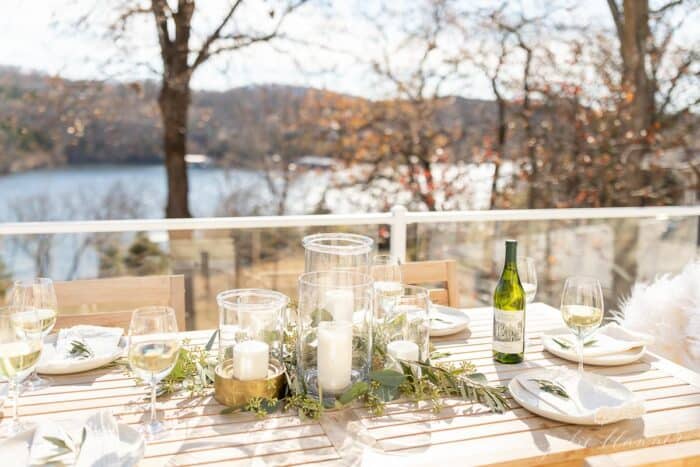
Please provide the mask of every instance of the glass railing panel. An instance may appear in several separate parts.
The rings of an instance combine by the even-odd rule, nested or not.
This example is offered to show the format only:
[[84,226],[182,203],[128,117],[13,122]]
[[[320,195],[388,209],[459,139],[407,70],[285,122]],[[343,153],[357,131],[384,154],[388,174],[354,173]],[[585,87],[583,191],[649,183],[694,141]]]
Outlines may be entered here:
[[568,276],[579,274],[596,276],[604,287],[607,310],[619,309],[621,300],[628,297],[635,282],[647,282],[662,274],[680,272],[685,265],[697,257],[700,251],[698,234],[699,218],[695,216],[681,217],[636,218],[626,219],[471,222],[421,224],[409,226],[407,252],[409,259],[419,260],[455,258],[458,262],[458,274],[462,307],[490,305],[492,293],[501,271],[505,238],[516,238],[519,243],[519,254],[535,258],[539,285],[536,299],[557,306],[564,281]]
[[[382,247],[387,244],[388,230],[386,226],[371,226],[355,225],[294,228],[218,229],[183,231],[152,231],[148,232],[12,235],[0,236],[0,295],[4,294],[14,279],[43,276],[59,280],[91,279],[124,276],[139,276],[179,274],[185,275],[187,319],[188,329],[206,329],[218,326],[217,292],[234,288],[270,288],[296,298],[297,278],[304,269],[304,253],[301,241],[304,235],[320,232],[353,232],[370,236]],[[102,308],[98,311],[115,311]]]

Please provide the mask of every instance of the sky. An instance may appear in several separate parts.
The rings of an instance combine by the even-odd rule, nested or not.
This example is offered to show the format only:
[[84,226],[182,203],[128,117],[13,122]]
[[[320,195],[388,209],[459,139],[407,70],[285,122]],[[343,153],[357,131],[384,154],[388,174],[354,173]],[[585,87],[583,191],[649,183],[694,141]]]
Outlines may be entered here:
[[[373,79],[366,65],[358,65],[358,57],[364,59],[381,56],[378,34],[368,23],[362,12],[371,14],[378,0],[313,0],[285,24],[286,34],[315,45],[278,43],[277,49],[267,46],[258,46],[205,63],[194,75],[192,84],[195,89],[220,90],[253,84],[273,83],[320,87],[357,95],[380,98],[383,91]],[[159,63],[155,32],[150,15],[133,24],[128,39],[121,43],[128,53],[120,56],[128,58],[117,65],[106,65],[106,57],[116,56],[113,40],[107,40],[95,33],[99,28],[81,31],[71,26],[73,20],[93,5],[101,6],[92,18],[98,26],[108,23],[115,11],[104,6],[117,4],[117,0],[3,0],[3,14],[0,18],[0,64],[76,79],[106,78],[124,80],[157,78],[157,74],[138,63]],[[230,0],[199,0],[194,31],[208,31]],[[599,24],[609,23],[609,15],[605,0],[586,0],[571,20]],[[478,73],[471,73],[468,83],[457,86],[450,91],[469,97],[492,98],[488,84]],[[240,21],[240,27],[246,27],[245,19],[257,21],[266,16],[259,1],[254,1]],[[547,0],[511,0],[526,12],[548,5]],[[493,5],[493,0],[469,0],[469,6]],[[410,50],[391,59],[409,61],[415,59]],[[412,6],[419,0],[395,0],[391,5]],[[388,29],[381,31],[391,37],[392,31]]]

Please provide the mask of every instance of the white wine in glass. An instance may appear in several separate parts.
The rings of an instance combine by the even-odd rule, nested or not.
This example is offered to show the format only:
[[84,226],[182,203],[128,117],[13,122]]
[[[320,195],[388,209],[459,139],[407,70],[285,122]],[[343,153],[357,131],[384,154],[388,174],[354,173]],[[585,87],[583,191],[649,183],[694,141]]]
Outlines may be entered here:
[[591,335],[601,324],[604,313],[603,296],[601,284],[597,279],[583,276],[575,276],[567,279],[563,291],[561,305],[562,318],[567,326],[576,337],[576,347],[578,359],[578,368],[579,374],[583,375],[583,345],[585,338]]
[[18,332],[33,333],[41,335],[43,337],[49,334],[56,322],[57,314],[55,310],[49,309],[32,309],[34,310],[16,313],[13,317],[13,324]]
[[582,335],[587,336],[594,332],[601,323],[603,315],[603,310],[599,307],[580,305],[567,305],[562,307],[561,311],[565,324],[577,335]]
[[[56,322],[57,301],[53,281],[48,278],[36,278],[28,280],[19,280],[14,283],[10,297],[10,304],[26,311],[15,314],[14,324],[18,332],[37,333],[43,338],[50,334]],[[30,391],[51,387],[51,379],[41,378],[35,372],[23,382],[23,387]],[[25,310],[32,309],[30,313]]]
[[141,430],[147,439],[158,439],[167,429],[166,425],[157,419],[156,404],[156,394],[157,384],[171,372],[177,361],[179,355],[180,345],[177,333],[177,322],[174,310],[170,307],[155,306],[136,309],[133,313],[129,329],[128,359],[132,371],[142,380],[150,384],[151,392],[150,419],[144,423]]
[[129,353],[129,359],[131,367],[137,377],[145,381],[149,381],[153,379],[160,381],[168,375],[176,362],[180,346],[178,340],[172,340],[154,341],[150,339],[144,342],[136,342],[130,346]]
[[19,313],[30,313],[32,312],[21,307],[11,306],[0,308],[0,375],[8,380],[9,387],[14,399],[12,420],[2,428],[2,436],[14,436],[30,427],[20,421],[18,411],[21,382],[33,371],[41,355],[42,345],[41,335],[33,332],[28,333],[15,329],[13,324],[15,315]]

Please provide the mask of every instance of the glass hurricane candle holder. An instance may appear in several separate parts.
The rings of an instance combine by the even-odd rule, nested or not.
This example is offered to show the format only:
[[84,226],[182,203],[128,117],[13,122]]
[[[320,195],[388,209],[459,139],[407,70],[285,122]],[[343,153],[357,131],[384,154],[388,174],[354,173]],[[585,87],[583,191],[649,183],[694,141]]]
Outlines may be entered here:
[[304,237],[302,243],[305,250],[305,272],[340,270],[351,270],[365,274],[369,272],[370,256],[374,242],[372,238],[363,235],[342,233],[321,233]]
[[228,372],[235,379],[241,381],[261,380],[267,378],[269,368],[281,362],[285,311],[289,301],[288,297],[276,291],[257,289],[238,289],[222,292],[216,296],[219,309],[219,366],[230,368]]
[[334,271],[319,271],[302,274],[299,279],[299,300],[297,316],[297,378],[308,393],[325,400],[331,400],[340,395],[357,381],[367,381],[371,365],[372,348],[373,290],[371,276],[354,271],[338,270]]
[[401,294],[396,299],[395,304],[387,314],[381,319],[377,319],[374,324],[375,336],[375,345],[381,346],[384,355],[388,355],[384,366],[399,369],[396,360],[428,362],[429,358],[429,332],[430,328],[429,313],[430,303],[428,290],[422,287],[412,286],[403,286]]

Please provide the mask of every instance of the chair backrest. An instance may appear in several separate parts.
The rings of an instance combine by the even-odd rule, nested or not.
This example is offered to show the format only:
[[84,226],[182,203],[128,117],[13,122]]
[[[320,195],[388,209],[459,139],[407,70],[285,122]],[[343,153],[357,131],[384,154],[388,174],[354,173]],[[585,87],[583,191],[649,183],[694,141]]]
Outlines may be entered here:
[[58,304],[58,314],[55,330],[79,324],[88,324],[128,328],[133,310],[139,307],[155,305],[170,306],[175,310],[179,329],[185,331],[185,298],[184,275],[163,275],[161,276],[124,277],[56,282],[55,286]]
[[436,260],[430,261],[408,262],[402,265],[402,279],[405,284],[426,286],[429,289],[432,302],[437,304],[446,305],[453,307],[459,307],[459,293],[456,274],[456,264],[455,260]]

